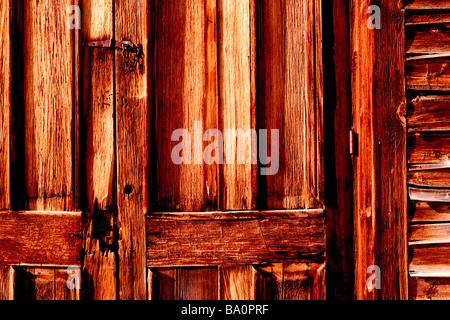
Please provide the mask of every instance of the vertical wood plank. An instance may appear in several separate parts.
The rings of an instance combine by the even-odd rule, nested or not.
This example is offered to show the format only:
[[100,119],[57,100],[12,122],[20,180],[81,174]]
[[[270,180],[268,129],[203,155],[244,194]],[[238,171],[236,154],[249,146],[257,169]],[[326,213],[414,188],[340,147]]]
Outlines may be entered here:
[[[86,189],[83,195],[84,205],[87,209],[84,219],[85,241],[83,271],[85,282],[83,288],[85,299],[102,300],[113,300],[117,299],[116,274],[116,255],[113,249],[114,245],[113,229],[114,225],[113,216],[113,210],[115,203],[115,122],[114,73],[114,53],[112,49],[90,48],[85,45],[83,49],[83,131],[81,136],[84,168],[85,175],[83,179]],[[82,42],[86,44],[90,41],[113,39],[113,1],[82,0],[81,4],[83,12]]]
[[14,300],[14,290],[15,272],[13,268],[9,266],[4,266],[0,267],[0,300]]
[[75,197],[76,183],[74,176],[76,153],[74,143],[77,127],[74,116],[77,112],[74,91],[75,68],[74,33],[66,25],[66,9],[73,4],[70,0],[64,0],[56,3],[44,1],[31,0],[24,7],[23,35],[24,39],[24,77],[25,113],[24,117],[25,125],[25,177],[27,193],[27,209],[34,210],[58,210],[73,211],[77,206]]
[[[219,98],[219,128],[224,135],[224,165],[220,167],[220,179],[221,183],[220,198],[220,210],[240,210],[251,209],[256,206],[256,166],[252,164],[252,158],[256,158],[256,138],[248,130],[256,130],[255,117],[254,87],[255,82],[251,79],[256,76],[252,70],[255,57],[252,48],[252,20],[253,15],[251,11],[254,7],[249,0],[242,1],[224,0],[218,0],[217,4],[218,16],[218,46]],[[239,139],[232,135],[227,135],[226,130],[239,129],[244,131],[241,137],[246,140]],[[241,159],[238,154],[244,155],[246,159]]]
[[[217,129],[217,61],[216,16],[216,0],[189,0],[185,1],[160,0],[152,2],[152,12],[155,19],[152,23],[152,45],[154,52],[151,59],[153,68],[152,73],[152,109],[151,120],[154,125],[151,134],[153,160],[152,165],[152,191],[155,210],[178,211],[197,211],[216,210],[218,206],[218,165],[204,163],[203,151],[211,142],[203,141],[205,132],[210,129]],[[177,137],[172,141],[172,135],[179,129],[189,131],[189,136]],[[182,163],[173,163],[172,152],[184,159]],[[185,144],[183,151],[174,151],[182,140]],[[213,139],[211,135],[205,135],[209,139]]]
[[148,96],[149,92],[148,51],[149,28],[150,20],[148,2],[144,0],[132,1],[134,2],[116,1],[115,6],[116,40],[129,40],[136,44],[142,44],[144,57],[136,71],[130,72],[127,67],[123,56],[117,51],[116,58],[116,107],[117,121],[116,125],[117,137],[117,215],[119,263],[118,270],[119,300],[145,300],[147,296],[146,278],[147,274],[146,258],[145,215],[148,211],[149,199],[149,111]]
[[324,130],[324,158],[327,164],[324,168],[324,179],[326,188],[324,190],[324,203],[326,207],[327,273],[327,295],[329,299],[349,300],[353,299],[354,291],[353,231],[352,174],[352,159],[350,154],[349,133],[352,128],[352,116],[351,78],[350,69],[351,61],[349,56],[350,44],[349,0],[344,0],[333,1],[333,5],[324,5],[323,22],[323,46],[324,64],[323,68],[324,88],[324,110],[323,114]]
[[217,300],[219,291],[218,284],[218,267],[212,267],[210,268],[182,268],[178,269],[177,300]]
[[321,135],[321,95],[316,90],[321,90],[320,81],[316,83],[316,75],[320,73],[320,64],[315,63],[322,58],[316,55],[318,47],[316,32],[320,30],[320,15],[316,16],[315,2],[307,0],[286,0],[282,1],[259,1],[259,66],[260,70],[259,85],[261,89],[260,116],[261,127],[270,130],[279,130],[280,138],[279,144],[272,144],[269,149],[269,155],[279,149],[279,169],[277,174],[267,176],[262,179],[266,196],[261,198],[266,208],[273,209],[316,208],[321,207],[320,187],[322,178],[319,142]]
[[251,300],[255,297],[253,295],[254,293],[252,285],[253,285],[253,266],[220,266],[219,269],[220,293],[220,300]]
[[[352,0],[351,5],[351,54],[352,58],[353,126],[359,140],[358,153],[354,158],[354,211],[355,222],[355,290],[357,299],[408,299],[407,285],[406,188],[406,147],[404,59],[405,55],[404,36],[404,14],[401,1],[393,1],[383,0],[378,3],[381,9],[381,30],[367,28],[367,9],[373,2],[366,0]],[[367,277],[367,268],[371,266],[378,266],[381,270],[381,290],[369,290],[366,285]]]
[[11,149],[12,115],[12,99],[11,88],[12,84],[11,39],[12,32],[11,27],[12,23],[11,18],[11,13],[14,12],[11,7],[10,1],[2,1],[0,5],[0,21],[3,21],[0,25],[0,77],[2,80],[0,84],[0,102],[1,106],[0,123],[0,209],[11,209],[11,165],[12,153]]

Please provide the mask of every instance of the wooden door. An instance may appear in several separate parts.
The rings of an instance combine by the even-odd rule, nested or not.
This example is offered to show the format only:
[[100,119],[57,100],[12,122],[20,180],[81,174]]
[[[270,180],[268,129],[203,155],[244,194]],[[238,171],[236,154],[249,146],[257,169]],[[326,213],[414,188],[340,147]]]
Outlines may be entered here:
[[[62,1],[10,0],[0,3],[1,34],[0,60],[2,112],[0,119],[0,210],[0,266],[0,298],[5,299],[290,299],[325,299],[325,221],[323,197],[322,72],[321,0],[176,0],[134,1],[96,0]],[[172,138],[177,129],[192,133],[192,144],[181,153],[184,162],[176,165],[172,155],[180,141]],[[81,30],[68,28],[66,23],[74,4],[82,9]],[[211,163],[202,158],[202,153],[213,149]],[[221,149],[218,132],[227,133],[233,130],[239,135],[224,134]],[[137,45],[124,53],[123,45]],[[267,146],[266,156],[261,156],[261,146]],[[136,56],[136,68],[129,67]],[[269,158],[273,162],[252,161]],[[185,157],[191,151],[191,164]]]

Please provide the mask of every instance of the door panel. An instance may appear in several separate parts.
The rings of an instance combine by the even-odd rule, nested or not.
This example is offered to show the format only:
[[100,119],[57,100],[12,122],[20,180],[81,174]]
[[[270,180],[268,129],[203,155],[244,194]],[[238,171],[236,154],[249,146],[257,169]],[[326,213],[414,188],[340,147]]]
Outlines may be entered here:
[[[110,1],[90,0],[50,2],[8,0],[0,4],[0,16],[12,22],[1,25],[1,75],[7,80],[1,85],[4,112],[0,119],[1,149],[0,210],[0,218],[3,232],[0,240],[6,253],[0,257],[0,299],[152,299],[156,300],[253,299],[324,299],[325,223],[322,196],[322,164],[321,1],[293,0],[274,3],[263,0],[158,0]],[[174,164],[172,151],[180,141],[171,138],[177,128],[192,132],[192,143],[186,152],[191,153],[191,163]],[[67,28],[68,7],[74,4],[82,7],[82,31]],[[272,157],[272,163],[258,165],[260,129],[269,131],[267,157]],[[140,46],[142,53],[139,57],[120,47],[125,42]],[[80,270],[82,288],[67,286],[75,279],[70,267]],[[206,160],[202,153],[212,146],[217,147]],[[263,169],[271,165],[273,176],[262,176]],[[227,135],[229,129],[239,129],[243,136]],[[280,131],[280,142],[275,141],[272,129]],[[278,147],[280,158],[279,169],[274,160]],[[8,237],[21,237],[12,247]],[[216,129],[223,133],[223,148],[217,132],[209,130]],[[137,69],[130,68],[130,60],[137,59]],[[220,163],[220,150],[225,164]]]

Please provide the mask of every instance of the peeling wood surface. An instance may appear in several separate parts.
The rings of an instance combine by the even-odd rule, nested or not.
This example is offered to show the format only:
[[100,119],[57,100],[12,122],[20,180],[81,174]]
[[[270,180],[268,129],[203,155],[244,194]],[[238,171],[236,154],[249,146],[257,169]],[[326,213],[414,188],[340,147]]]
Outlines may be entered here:
[[409,243],[410,246],[415,245],[431,244],[450,243],[450,224],[417,224],[410,226]]
[[2,228],[0,235],[0,265],[60,265],[65,266],[80,265],[81,241],[81,213],[65,212],[24,212],[0,211],[0,224]]

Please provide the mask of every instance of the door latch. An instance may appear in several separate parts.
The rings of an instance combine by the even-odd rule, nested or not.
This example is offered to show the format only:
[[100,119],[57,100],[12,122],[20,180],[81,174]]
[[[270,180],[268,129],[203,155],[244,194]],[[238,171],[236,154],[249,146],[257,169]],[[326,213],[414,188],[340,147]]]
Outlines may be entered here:
[[96,48],[105,48],[118,49],[122,51],[123,56],[125,60],[125,63],[129,71],[132,72],[136,70],[138,66],[142,61],[144,56],[142,44],[135,44],[129,40],[124,41],[106,40],[100,40],[98,41],[90,41],[82,45],[84,46]]

